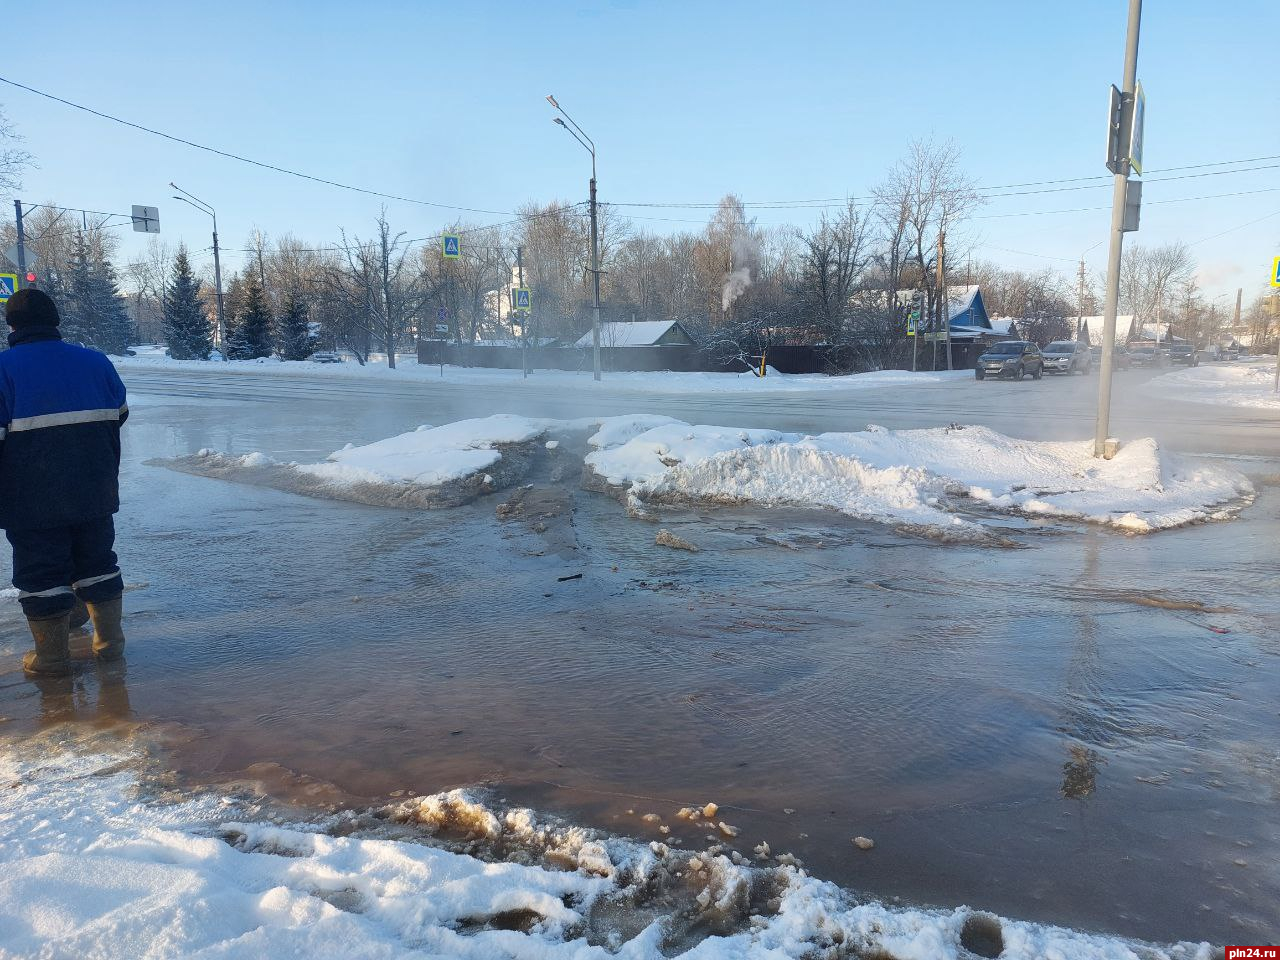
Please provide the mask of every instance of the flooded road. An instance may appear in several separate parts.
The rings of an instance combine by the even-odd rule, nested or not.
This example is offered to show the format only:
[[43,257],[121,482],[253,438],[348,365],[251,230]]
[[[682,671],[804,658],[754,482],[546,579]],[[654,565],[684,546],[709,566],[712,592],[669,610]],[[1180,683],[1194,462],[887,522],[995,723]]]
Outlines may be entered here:
[[[168,396],[136,390],[126,432],[125,509],[118,521],[132,647],[122,687],[84,673],[72,694],[41,692],[12,672],[0,675],[0,735],[19,736],[45,719],[131,716],[173,732],[177,767],[195,780],[257,779],[282,792],[343,805],[487,780],[506,798],[629,835],[659,839],[659,822],[690,846],[705,844],[706,832],[674,817],[678,807],[716,801],[745,854],[761,841],[800,857],[815,874],[883,899],[985,908],[1013,916],[1164,941],[1268,942],[1280,933],[1280,560],[1280,491],[1267,484],[1240,520],[1137,538],[1065,525],[1011,531],[1021,549],[936,544],[824,513],[735,509],[663,511],[661,525],[702,548],[696,555],[654,546],[657,525],[628,518],[613,499],[541,480],[535,501],[498,517],[502,494],[453,511],[413,513],[319,500],[169,472],[144,462],[206,448],[303,460],[450,417],[413,399]],[[11,672],[27,640],[15,602],[0,602],[0,662]],[[1280,474],[1280,464],[1257,459],[1240,463],[1255,479]],[[859,834],[876,840],[869,852],[849,842]]]

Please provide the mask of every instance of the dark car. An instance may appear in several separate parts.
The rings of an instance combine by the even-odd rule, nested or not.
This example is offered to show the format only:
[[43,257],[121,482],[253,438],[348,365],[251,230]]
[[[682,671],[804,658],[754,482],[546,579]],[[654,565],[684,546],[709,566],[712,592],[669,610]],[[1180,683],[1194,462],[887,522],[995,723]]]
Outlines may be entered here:
[[1141,344],[1130,348],[1129,352],[1132,366],[1139,367],[1164,367],[1167,362],[1167,351],[1152,344]]
[[1191,366],[1197,366],[1199,362],[1198,351],[1189,343],[1174,343],[1168,347],[1168,358],[1170,363]]
[[[1131,365],[1131,359],[1127,347],[1122,344],[1116,344],[1113,348],[1113,369],[1129,369]],[[1094,346],[1089,349],[1094,366],[1100,366],[1102,355],[1102,346]]]
[[1092,365],[1092,358],[1088,345],[1077,341],[1054,341],[1042,350],[1045,371],[1051,373],[1088,373]]
[[978,358],[975,373],[977,379],[982,380],[988,377],[1007,377],[1018,380],[1029,374],[1035,379],[1040,379],[1044,371],[1044,362],[1037,344],[1025,341],[1003,341],[992,345]]

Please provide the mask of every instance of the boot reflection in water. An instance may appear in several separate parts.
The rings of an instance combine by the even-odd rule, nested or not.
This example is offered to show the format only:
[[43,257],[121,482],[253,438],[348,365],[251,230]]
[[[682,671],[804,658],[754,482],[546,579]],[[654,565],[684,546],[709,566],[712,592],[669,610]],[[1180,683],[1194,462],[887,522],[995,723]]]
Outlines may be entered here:
[[97,715],[100,720],[122,721],[132,718],[132,710],[126,682],[127,668],[123,661],[98,662],[97,669],[99,687],[97,701]]
[[33,675],[28,677],[37,688],[40,696],[40,710],[39,719],[42,726],[65,722],[75,718],[77,697],[83,695],[83,689],[77,690],[77,680],[72,676],[53,676]]

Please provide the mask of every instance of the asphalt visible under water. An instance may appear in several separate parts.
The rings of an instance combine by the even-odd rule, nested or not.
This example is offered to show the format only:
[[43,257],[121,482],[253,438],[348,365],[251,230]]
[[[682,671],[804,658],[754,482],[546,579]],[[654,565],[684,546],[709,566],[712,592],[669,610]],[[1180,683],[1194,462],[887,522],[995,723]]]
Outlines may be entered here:
[[[675,818],[678,807],[716,801],[746,854],[761,840],[801,858],[814,873],[882,899],[983,908],[1018,917],[1151,939],[1266,943],[1280,931],[1280,703],[1279,493],[1267,484],[1239,520],[1138,537],[1062,525],[1010,529],[1021,549],[941,545],[825,513],[731,509],[664,511],[660,525],[702,548],[697,554],[655,546],[657,525],[627,518],[616,501],[543,478],[525,503],[497,515],[505,494],[450,511],[411,513],[313,499],[165,471],[143,462],[207,447],[303,460],[438,419],[411,406],[162,401],[141,396],[126,432],[125,509],[119,519],[131,647],[126,679],[106,682],[87,670],[70,690],[41,691],[12,671],[26,642],[16,603],[0,604],[0,735],[19,736],[44,720],[135,718],[175,732],[173,765],[195,781],[259,779],[277,791],[320,803],[359,804],[486,780],[508,799],[636,837],[660,838],[652,812],[690,847],[707,833]],[[857,834],[876,840],[869,852],[850,843]],[[1280,468],[1253,462],[1254,476]]]

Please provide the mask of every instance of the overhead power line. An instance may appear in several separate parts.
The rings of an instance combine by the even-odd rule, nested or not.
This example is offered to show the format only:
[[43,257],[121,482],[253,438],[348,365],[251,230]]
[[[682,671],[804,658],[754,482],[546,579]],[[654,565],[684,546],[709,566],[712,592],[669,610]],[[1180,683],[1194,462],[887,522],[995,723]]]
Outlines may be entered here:
[[[512,222],[521,222],[531,218],[511,212],[449,204],[409,197],[331,180],[193,141],[95,109],[0,75],[0,82],[72,108],[161,138],[243,163],[328,186],[365,195],[439,209],[490,215],[515,217]],[[974,188],[992,199],[1007,197],[1091,189],[1110,186],[1108,175],[1093,176],[981,186]],[[1280,154],[1233,160],[1214,161],[1150,170],[1147,175],[1230,166],[1235,169],[1147,179],[1148,183],[1269,170],[1280,168]],[[875,198],[847,196],[796,200],[744,202],[744,206],[754,209],[816,209],[856,201],[867,202]],[[622,208],[713,209],[720,205],[717,201],[688,203],[666,202],[613,202],[610,206]],[[666,222],[693,222],[672,218]],[[990,193],[1002,190],[1019,191],[1011,193]],[[1260,163],[1270,164],[1265,166],[1243,166]],[[638,218],[659,221],[666,218]],[[1039,211],[1024,215],[1040,215]],[[1023,188],[1046,188],[1033,190]]]
[[340,182],[312,175],[203,144],[115,116],[63,98],[2,76],[0,82],[81,111],[161,138],[213,154],[265,169],[343,190],[386,199],[440,209],[489,215],[510,216],[512,212],[460,206],[398,195]]

